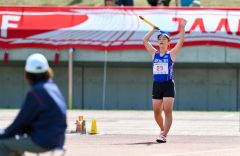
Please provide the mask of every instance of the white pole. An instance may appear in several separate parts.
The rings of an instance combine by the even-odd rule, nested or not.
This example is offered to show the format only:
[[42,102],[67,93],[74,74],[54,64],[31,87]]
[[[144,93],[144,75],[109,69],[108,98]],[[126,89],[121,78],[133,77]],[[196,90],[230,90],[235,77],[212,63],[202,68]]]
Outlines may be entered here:
[[72,107],[72,104],[73,100],[72,102],[73,94],[73,55],[74,49],[72,48],[69,49],[68,58],[68,107],[71,111]]
[[106,49],[105,51],[104,66],[103,81],[103,93],[102,97],[103,95],[102,100],[102,108],[104,111],[105,107],[106,95],[106,85],[107,71],[107,56],[108,52]]

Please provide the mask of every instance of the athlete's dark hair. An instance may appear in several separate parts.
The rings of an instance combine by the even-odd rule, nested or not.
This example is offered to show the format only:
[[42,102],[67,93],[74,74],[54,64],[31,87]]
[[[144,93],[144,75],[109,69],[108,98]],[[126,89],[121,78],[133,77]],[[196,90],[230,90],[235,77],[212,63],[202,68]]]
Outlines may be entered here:
[[170,39],[169,35],[161,33],[162,34],[157,35],[157,39],[159,40],[159,38],[163,35],[165,35],[167,38],[169,42],[170,40]]
[[39,74],[27,72],[25,70],[25,79],[31,84],[38,81],[42,81],[47,80],[51,78],[53,78],[53,72],[51,68],[49,68],[48,71],[47,71],[43,73],[37,73]]

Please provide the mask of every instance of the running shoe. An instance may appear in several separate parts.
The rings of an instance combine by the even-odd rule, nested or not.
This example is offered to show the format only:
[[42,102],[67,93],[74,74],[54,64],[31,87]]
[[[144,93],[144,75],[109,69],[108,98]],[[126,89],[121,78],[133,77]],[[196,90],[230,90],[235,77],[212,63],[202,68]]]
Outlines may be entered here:
[[166,137],[163,135],[161,135],[155,140],[159,143],[166,143]]

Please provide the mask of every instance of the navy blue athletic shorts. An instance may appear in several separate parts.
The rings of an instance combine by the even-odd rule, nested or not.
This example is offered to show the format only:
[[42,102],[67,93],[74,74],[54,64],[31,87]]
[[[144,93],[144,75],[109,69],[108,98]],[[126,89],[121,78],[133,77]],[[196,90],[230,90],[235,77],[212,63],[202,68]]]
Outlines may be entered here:
[[153,84],[152,95],[152,99],[163,99],[163,97],[175,97],[175,84],[173,80],[168,80],[170,81],[162,82],[158,82],[154,81]]

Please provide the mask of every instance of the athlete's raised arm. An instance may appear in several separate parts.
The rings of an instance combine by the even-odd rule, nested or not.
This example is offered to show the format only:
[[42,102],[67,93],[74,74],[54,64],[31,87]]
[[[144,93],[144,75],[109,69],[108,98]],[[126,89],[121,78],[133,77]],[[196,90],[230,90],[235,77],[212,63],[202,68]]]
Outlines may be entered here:
[[157,50],[158,49],[155,49],[149,41],[149,40],[154,33],[158,31],[158,30],[154,28],[155,29],[153,29],[146,34],[143,39],[143,43],[147,51],[148,51],[151,56],[152,59],[153,55]]
[[187,21],[184,19],[182,19],[180,23],[180,38],[176,45],[174,47],[171,51],[171,58],[174,62],[176,58],[176,56],[180,50],[184,42],[185,28]]

